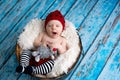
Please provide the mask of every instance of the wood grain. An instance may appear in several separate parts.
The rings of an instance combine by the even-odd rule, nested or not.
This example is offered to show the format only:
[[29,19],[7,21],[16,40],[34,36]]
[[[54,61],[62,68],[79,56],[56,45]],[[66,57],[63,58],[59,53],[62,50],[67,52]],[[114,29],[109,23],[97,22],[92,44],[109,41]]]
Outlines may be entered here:
[[0,23],[1,21],[9,12],[18,2],[17,0],[3,0],[5,1],[0,1]]
[[[112,80],[119,80],[120,74],[120,39],[119,39],[118,43],[115,48],[113,52],[110,57],[106,63],[106,64],[100,75],[99,74],[98,80],[107,80],[105,79]],[[120,26],[120,25],[119,24],[119,26]]]
[[[71,80],[72,79],[73,79],[77,78],[75,79],[85,80],[83,79],[87,80],[91,79],[96,80],[97,78],[100,74],[105,65],[108,60],[109,57],[116,46],[116,44],[118,44],[120,34],[117,33],[120,31],[119,22],[116,23],[118,24],[115,24],[114,23],[115,19],[116,21],[116,16],[118,16],[119,12],[119,3],[116,8],[113,12],[112,14],[102,29],[98,36],[98,38],[97,36],[93,44],[87,52],[85,56],[81,62],[79,66],[75,72],[72,76]],[[77,76],[79,72],[79,74],[81,75]],[[113,25],[113,23],[114,24],[114,28]],[[114,39],[113,37],[114,35]]]

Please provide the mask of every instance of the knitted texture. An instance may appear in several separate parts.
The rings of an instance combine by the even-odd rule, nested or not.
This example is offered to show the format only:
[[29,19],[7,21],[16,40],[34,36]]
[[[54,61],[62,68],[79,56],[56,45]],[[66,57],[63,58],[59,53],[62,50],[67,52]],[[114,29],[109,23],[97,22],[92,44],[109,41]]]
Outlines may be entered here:
[[50,20],[56,20],[60,21],[63,27],[63,31],[65,26],[65,21],[63,16],[60,11],[56,10],[57,11],[52,12],[49,14],[48,15],[46,18],[45,23],[45,28],[47,24]]

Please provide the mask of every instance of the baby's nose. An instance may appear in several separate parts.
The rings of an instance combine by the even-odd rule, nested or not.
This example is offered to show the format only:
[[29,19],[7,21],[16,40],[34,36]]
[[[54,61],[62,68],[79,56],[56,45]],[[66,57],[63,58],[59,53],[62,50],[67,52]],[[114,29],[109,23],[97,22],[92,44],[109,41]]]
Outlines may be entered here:
[[52,25],[52,29],[55,29],[57,27],[54,25]]

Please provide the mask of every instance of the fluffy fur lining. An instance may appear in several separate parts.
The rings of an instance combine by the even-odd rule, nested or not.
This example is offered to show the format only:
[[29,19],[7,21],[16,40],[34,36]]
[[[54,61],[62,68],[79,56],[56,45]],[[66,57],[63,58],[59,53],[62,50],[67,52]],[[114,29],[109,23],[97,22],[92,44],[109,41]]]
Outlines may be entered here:
[[[74,25],[70,22],[66,20],[65,23],[65,29],[62,33],[62,37],[63,35],[67,40],[70,47],[69,51],[68,49],[66,53],[62,54],[56,59],[54,67],[52,70],[53,71],[49,73],[45,76],[50,77],[55,77],[60,75],[64,73],[68,74],[67,73],[69,68],[71,68],[71,67],[75,62],[80,52],[80,48],[79,37],[77,33]],[[23,32],[20,35],[18,40],[18,44],[19,44],[21,49],[30,49],[34,47],[33,44],[34,40],[39,34],[40,33],[44,30],[44,20],[33,19],[33,20],[28,23],[25,27]],[[35,76],[40,77],[42,76],[38,74],[39,75],[35,75]]]

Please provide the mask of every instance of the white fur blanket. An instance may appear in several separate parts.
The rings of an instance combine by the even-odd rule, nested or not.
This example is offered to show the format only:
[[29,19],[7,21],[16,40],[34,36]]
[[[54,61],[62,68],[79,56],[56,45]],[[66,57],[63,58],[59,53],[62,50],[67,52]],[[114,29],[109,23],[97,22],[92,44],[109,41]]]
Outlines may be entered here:
[[[61,55],[56,59],[54,67],[52,70],[53,71],[49,73],[45,76],[48,77],[55,77],[60,75],[64,73],[68,74],[67,73],[69,68],[71,68],[71,67],[75,62],[80,52],[80,48],[79,43],[80,45],[79,41],[79,37],[77,33],[74,25],[70,22],[66,20],[65,23],[65,29],[62,34],[62,36],[63,36],[67,39],[69,46],[70,44],[70,48],[71,49],[67,50],[67,52]],[[28,23],[25,27],[23,32],[20,35],[18,41],[19,46],[20,44],[21,49],[29,49],[33,48],[33,44],[34,40],[38,35],[40,33],[44,30],[44,20],[33,19],[33,20]],[[34,75],[40,77],[42,76],[40,75]]]

